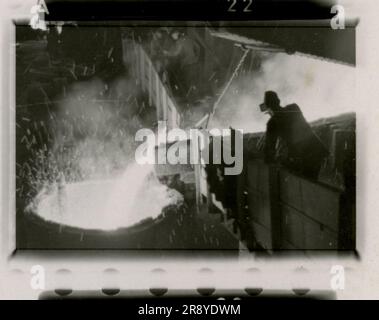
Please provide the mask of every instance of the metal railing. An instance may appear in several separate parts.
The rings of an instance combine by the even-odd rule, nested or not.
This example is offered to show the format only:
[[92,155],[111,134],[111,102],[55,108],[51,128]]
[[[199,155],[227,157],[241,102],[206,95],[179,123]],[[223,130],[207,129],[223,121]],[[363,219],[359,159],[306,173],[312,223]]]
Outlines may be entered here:
[[161,78],[156,70],[154,65],[150,58],[146,53],[142,45],[130,40],[124,39],[123,42],[124,62],[130,65],[133,76],[134,76],[144,92],[148,95],[149,105],[156,107],[157,120],[166,122],[167,128],[168,129],[176,128],[180,126],[181,118],[173,99],[170,95],[168,90],[162,81]]

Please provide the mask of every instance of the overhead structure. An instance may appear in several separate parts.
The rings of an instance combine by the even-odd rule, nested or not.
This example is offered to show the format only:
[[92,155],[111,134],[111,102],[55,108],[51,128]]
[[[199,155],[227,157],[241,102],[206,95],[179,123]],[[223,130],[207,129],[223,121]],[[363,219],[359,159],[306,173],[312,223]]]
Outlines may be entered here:
[[356,39],[355,28],[358,24],[358,20],[351,20],[346,22],[344,29],[333,29],[330,24],[330,20],[319,20],[311,21],[298,21],[232,22],[224,22],[212,27],[210,31],[213,36],[229,40],[234,42],[247,48],[275,52],[285,52],[289,54],[302,54],[329,61],[339,63],[355,66],[356,62]]

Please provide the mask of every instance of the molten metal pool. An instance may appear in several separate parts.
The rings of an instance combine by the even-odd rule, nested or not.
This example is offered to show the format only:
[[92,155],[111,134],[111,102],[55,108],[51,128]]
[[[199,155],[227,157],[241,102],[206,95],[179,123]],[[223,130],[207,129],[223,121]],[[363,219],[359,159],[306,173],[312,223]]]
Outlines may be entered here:
[[129,166],[120,178],[112,180],[92,180],[83,182],[64,184],[57,184],[43,190],[39,193],[31,207],[34,212],[46,220],[84,229],[94,229],[113,230],[119,228],[131,226],[149,217],[154,218],[160,214],[165,206],[172,204],[178,205],[183,202],[183,196],[175,190],[160,184],[154,173],[154,167],[150,165],[142,165],[134,164]]

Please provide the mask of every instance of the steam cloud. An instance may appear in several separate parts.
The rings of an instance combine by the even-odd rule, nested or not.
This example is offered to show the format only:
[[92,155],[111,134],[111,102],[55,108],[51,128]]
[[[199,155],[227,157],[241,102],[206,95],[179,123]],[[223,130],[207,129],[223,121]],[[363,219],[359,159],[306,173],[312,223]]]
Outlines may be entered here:
[[221,102],[211,123],[211,127],[224,128],[230,126],[249,132],[257,132],[264,131],[268,117],[259,111],[259,105],[263,100],[264,92],[271,89],[278,93],[282,106],[292,103],[298,104],[308,121],[354,111],[356,107],[354,103],[355,68],[327,61],[320,60],[310,56],[294,55],[288,55],[284,53],[275,53],[265,58],[260,70],[246,75],[242,73],[236,78]]
[[134,163],[135,142],[134,137],[136,130],[143,126],[143,119],[138,115],[139,108],[137,99],[138,91],[132,81],[122,78],[114,82],[110,87],[106,97],[104,97],[106,85],[99,79],[77,83],[72,86],[56,113],[55,120],[54,141],[51,146],[53,157],[47,159],[51,168],[49,181],[40,181],[41,190],[28,209],[38,213],[42,218],[71,226],[93,229],[115,229],[129,226],[149,217],[153,218],[158,216],[164,207],[170,204],[178,204],[184,199],[179,193],[160,184],[154,172],[154,167]]

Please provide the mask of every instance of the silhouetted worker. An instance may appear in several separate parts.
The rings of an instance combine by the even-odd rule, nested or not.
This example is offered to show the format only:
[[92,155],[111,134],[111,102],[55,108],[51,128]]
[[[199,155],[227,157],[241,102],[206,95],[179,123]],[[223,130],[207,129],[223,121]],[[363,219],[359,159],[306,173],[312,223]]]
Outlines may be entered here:
[[158,73],[159,74],[161,74],[163,70],[163,58],[164,60],[163,51],[163,44],[164,40],[162,31],[159,29],[152,33],[152,39],[150,43],[150,57],[155,66]]
[[290,104],[285,107],[280,107],[280,100],[274,91],[265,91],[264,101],[260,106],[261,111],[271,114],[271,117],[267,124],[264,150],[265,162],[270,163],[277,162],[277,147],[280,142],[284,144],[287,154],[282,163],[291,170],[311,179],[317,179],[323,161],[328,154],[328,150],[321,141],[315,134],[305,119],[298,105],[294,104]]
[[179,70],[176,71],[179,72],[181,79],[184,83],[185,90],[184,94],[188,96],[191,90],[196,90],[198,78],[199,66],[200,47],[197,42],[187,35],[179,30],[172,31],[172,37],[174,41],[172,48],[168,51],[164,50],[164,54],[172,59],[177,59],[176,63],[178,64]]

